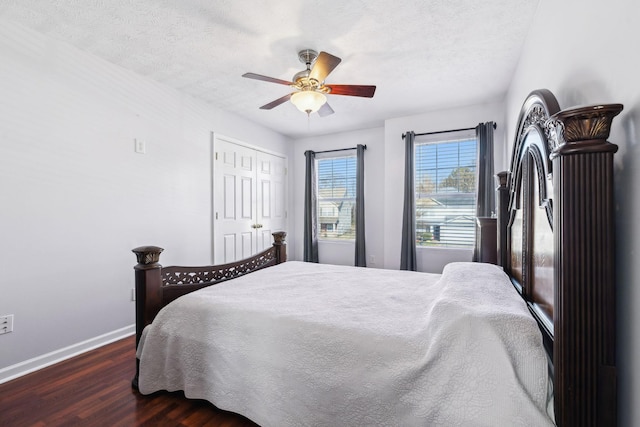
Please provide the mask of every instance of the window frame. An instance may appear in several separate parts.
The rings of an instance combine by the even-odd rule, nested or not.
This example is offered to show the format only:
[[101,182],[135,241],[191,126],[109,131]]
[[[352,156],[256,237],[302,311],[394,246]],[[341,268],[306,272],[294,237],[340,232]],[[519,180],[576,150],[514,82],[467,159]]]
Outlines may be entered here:
[[[414,142],[414,162],[413,169],[415,210],[414,208],[415,237],[416,249],[472,250],[475,245],[476,228],[475,224],[477,200],[478,139],[474,129],[461,131],[445,132],[429,135],[416,135]],[[419,151],[428,146],[433,146],[464,143],[469,141],[473,141],[474,150],[461,157],[459,144],[456,163],[444,166],[438,165],[438,160],[435,160],[435,167],[418,167],[419,162],[434,162],[424,154],[420,155]],[[439,191],[443,182],[452,177],[455,170],[465,173],[464,168],[471,168],[473,180],[473,188],[465,192],[455,191]],[[420,189],[420,185],[434,185],[437,190],[428,192]],[[425,206],[429,199],[435,204],[444,199],[445,203],[432,207]],[[441,229],[447,225],[448,238],[443,241]],[[471,198],[473,203],[465,203],[461,209],[460,201]],[[426,176],[433,180],[432,184],[422,182]],[[445,170],[450,170],[446,178],[440,173]],[[438,206],[443,206],[439,217],[437,212]],[[463,225],[458,226],[454,225],[455,221],[461,221]],[[435,176],[429,174],[435,171]],[[426,239],[421,241],[421,235]],[[462,185],[459,180],[457,186]],[[434,239],[436,232],[438,237]],[[460,242],[455,241],[460,238]]]
[[[327,242],[350,243],[354,242],[356,234],[355,225],[356,193],[357,165],[357,157],[355,151],[353,152],[339,154],[335,153],[318,153],[315,160],[316,180],[316,195],[317,231],[318,241]],[[321,217],[322,208],[321,203],[330,200],[342,200],[351,202],[351,220],[350,237],[323,236]],[[348,175],[343,179],[352,181],[352,183],[345,182],[345,193],[348,191],[349,185],[352,185],[353,197],[321,197],[321,162],[341,160],[348,159],[352,161],[352,166],[346,165],[345,170],[347,173],[352,167],[353,175]],[[337,212],[336,216],[339,221],[340,212]],[[337,222],[332,227],[337,229]],[[332,189],[338,188],[333,185]]]

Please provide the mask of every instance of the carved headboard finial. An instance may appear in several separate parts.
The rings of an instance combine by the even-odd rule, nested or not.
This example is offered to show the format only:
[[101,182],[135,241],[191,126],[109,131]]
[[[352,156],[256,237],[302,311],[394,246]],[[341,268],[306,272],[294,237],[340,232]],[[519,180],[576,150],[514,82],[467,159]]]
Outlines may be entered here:
[[623,104],[606,104],[584,107],[580,107],[563,110],[551,116],[546,124],[552,139],[554,147],[551,157],[555,157],[562,152],[566,153],[585,149],[589,145],[591,151],[616,151],[618,146],[605,142],[610,133],[613,118],[623,110]]
[[138,264],[145,265],[151,265],[159,262],[159,257],[161,253],[165,249],[155,246],[143,246],[132,249],[136,256]]
[[500,172],[495,175],[497,183],[498,189],[506,187],[508,184],[509,174],[507,171],[503,171],[501,172]]
[[285,240],[287,233],[283,231],[278,231],[280,232],[276,232],[272,233],[272,234],[274,238],[274,244],[279,245],[283,244],[285,241]]

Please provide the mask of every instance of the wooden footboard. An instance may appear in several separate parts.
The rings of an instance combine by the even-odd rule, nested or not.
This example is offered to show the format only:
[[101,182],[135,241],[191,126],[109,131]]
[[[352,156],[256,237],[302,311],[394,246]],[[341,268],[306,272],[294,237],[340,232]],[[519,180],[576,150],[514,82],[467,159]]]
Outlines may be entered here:
[[[164,249],[156,246],[145,246],[136,248],[132,250],[136,255],[138,263],[135,267],[136,322],[136,346],[137,348],[144,327],[151,323],[159,311],[167,304],[179,297],[199,289],[214,285],[261,269],[282,263],[286,261],[286,246],[285,242],[286,232],[275,232],[273,246],[251,257],[237,262],[219,265],[192,267],[175,266],[163,267],[159,263],[159,256]],[[132,385],[137,389],[137,371]]]

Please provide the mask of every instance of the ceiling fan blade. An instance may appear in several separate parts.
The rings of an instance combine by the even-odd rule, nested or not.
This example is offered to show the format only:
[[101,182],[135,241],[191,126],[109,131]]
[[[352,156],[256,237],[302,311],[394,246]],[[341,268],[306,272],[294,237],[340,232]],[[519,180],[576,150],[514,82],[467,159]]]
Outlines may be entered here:
[[262,75],[253,73],[246,73],[241,76],[243,77],[269,82],[281,84],[289,86],[291,86],[294,84],[290,81],[287,81]]
[[260,107],[260,109],[262,109],[269,110],[286,102],[291,98],[292,94],[288,94],[284,96],[271,102]]
[[322,105],[318,111],[319,116],[324,117],[334,113],[334,110],[329,106],[328,102],[324,102],[326,103]]
[[319,82],[323,82],[328,75],[334,70],[341,61],[341,59],[325,52],[320,52],[310,73],[309,78],[315,79]]
[[325,85],[325,87],[330,88],[330,95],[342,95],[364,97],[372,98],[374,95],[377,86],[369,85]]

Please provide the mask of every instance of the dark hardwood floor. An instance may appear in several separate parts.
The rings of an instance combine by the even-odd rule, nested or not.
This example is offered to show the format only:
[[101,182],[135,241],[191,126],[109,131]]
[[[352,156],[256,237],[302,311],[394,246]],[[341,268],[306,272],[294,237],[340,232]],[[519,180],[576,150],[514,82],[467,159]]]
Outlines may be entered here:
[[256,427],[255,423],[239,415],[220,410],[206,401],[186,399],[182,393],[161,392],[145,397],[130,387],[135,371],[135,337],[130,337],[0,385],[0,426],[138,426],[219,426],[232,427],[249,426]]

